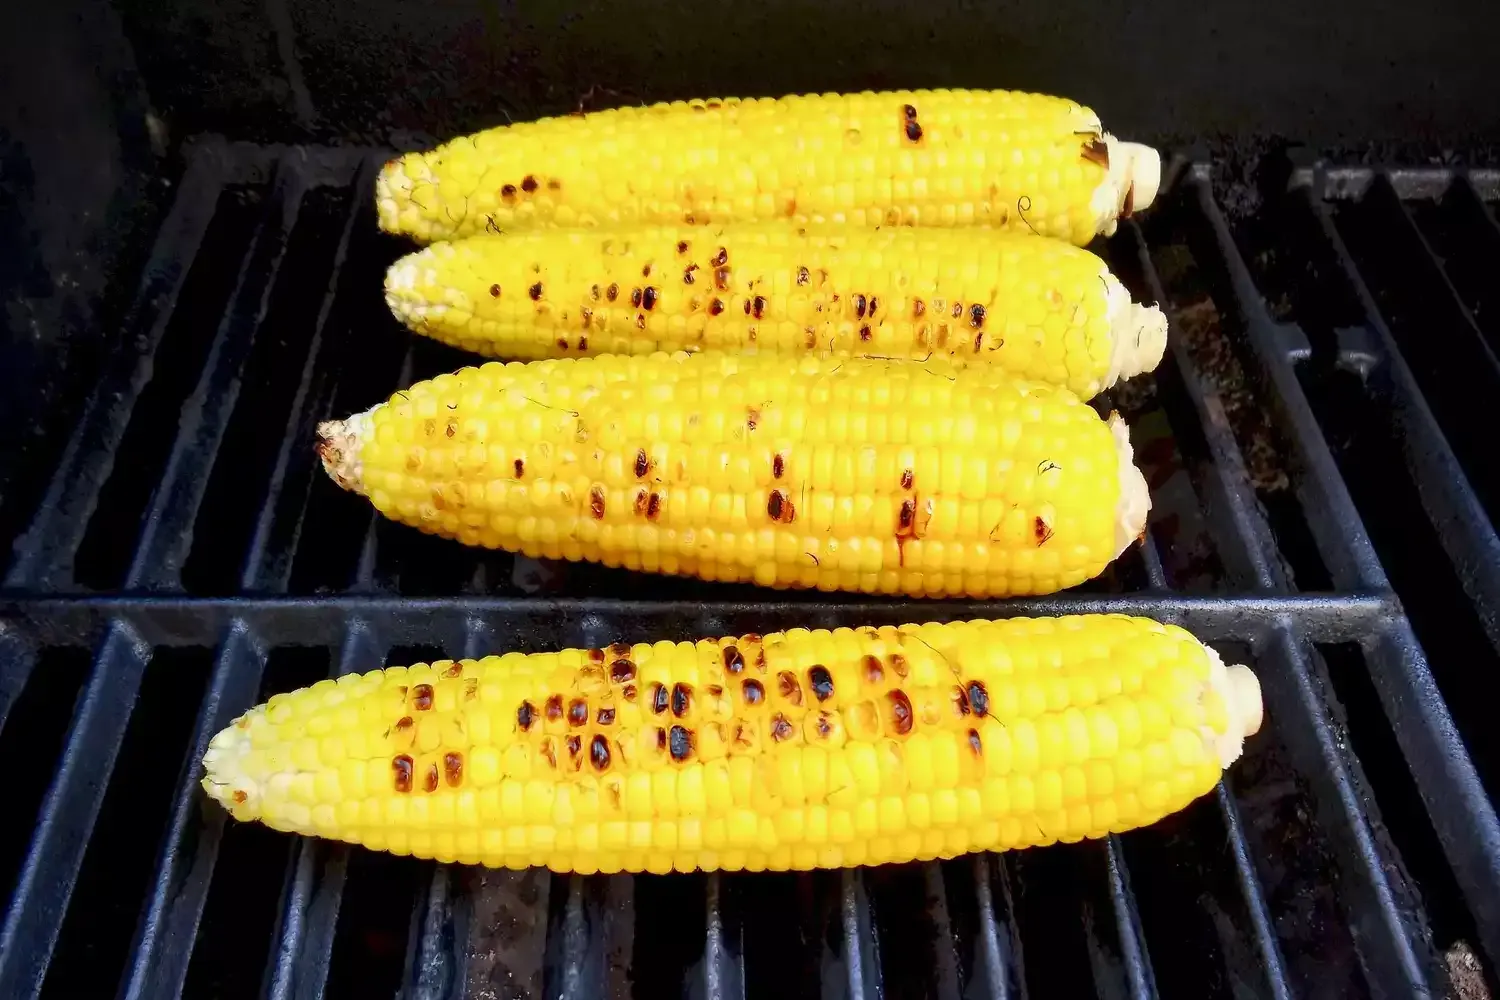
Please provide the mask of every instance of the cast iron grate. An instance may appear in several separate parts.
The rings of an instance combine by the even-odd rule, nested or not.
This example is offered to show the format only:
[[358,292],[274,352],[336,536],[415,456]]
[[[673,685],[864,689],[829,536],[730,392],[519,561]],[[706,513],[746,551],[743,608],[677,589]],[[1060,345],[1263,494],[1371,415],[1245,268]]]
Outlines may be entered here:
[[[369,405],[403,384],[469,360],[405,335],[386,314],[377,291],[383,269],[405,246],[376,234],[369,197],[378,152],[234,145],[211,139],[193,144],[116,351],[14,548],[0,596],[0,757],[14,765],[0,855],[9,900],[0,934],[0,996],[696,996],[1236,996],[1493,995],[1500,958],[1500,747],[1484,696],[1500,660],[1500,493],[1477,411],[1500,384],[1498,172],[1296,168],[1229,219],[1206,166],[1182,167],[1159,211],[1123,226],[1104,251],[1139,296],[1168,304],[1172,347],[1157,376],[1117,390],[1157,502],[1146,542],[1093,585],[1047,599],[947,606],[651,581],[592,567],[554,567],[469,550],[378,521],[364,504],[322,482],[308,444],[316,420]],[[1114,609],[1175,620],[1259,668],[1270,722],[1216,793],[1157,826],[1099,842],[931,864],[808,874],[580,877],[459,869],[232,826],[197,794],[195,766],[210,736],[250,703],[326,675],[421,657],[780,627]]]

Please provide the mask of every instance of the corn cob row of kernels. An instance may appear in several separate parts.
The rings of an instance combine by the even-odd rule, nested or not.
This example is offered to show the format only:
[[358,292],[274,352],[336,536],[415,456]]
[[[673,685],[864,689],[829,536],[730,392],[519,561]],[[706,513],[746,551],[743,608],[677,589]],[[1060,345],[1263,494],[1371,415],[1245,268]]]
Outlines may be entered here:
[[395,262],[386,274],[386,300],[395,315],[415,331],[487,356],[526,359],[606,353],[641,354],[664,350],[803,353],[919,359],[945,355],[955,362],[992,364],[1021,377],[1064,386],[1086,398],[1161,361],[1167,324],[1159,308],[1138,306],[1098,256],[1061,241],[990,230],[865,229],[752,224],[726,227],[644,226],[620,230],[545,230],[435,244]]
[[1054,592],[1095,576],[1143,531],[1149,499],[1122,420],[1105,421],[1065,388],[1015,381],[994,368],[857,359],[680,353],[488,364],[421,383],[364,413],[320,426],[320,455],[336,483],[367,496],[385,516],[468,544],[634,569],[769,586],[978,598]]
[[646,223],[702,225],[774,220],[856,225],[992,226],[1052,236],[1082,245],[1153,200],[1160,180],[1160,158],[1150,148],[1117,140],[1103,131],[1096,113],[1071,101],[1044,95],[1000,91],[920,90],[698,101],[616,109],[507,125],[453,140],[433,149],[390,160],[377,179],[379,225],[423,242],[549,226],[578,227]]
[[1247,667],[1226,667],[1214,652],[1180,628],[1122,616],[1082,616],[777,633],[417,664],[320,682],[252,709],[212,739],[203,787],[237,819],[439,861],[582,872],[798,869],[946,858],[970,851],[1024,848],[1129,830],[1154,822],[1211,790],[1262,720],[1258,683]]

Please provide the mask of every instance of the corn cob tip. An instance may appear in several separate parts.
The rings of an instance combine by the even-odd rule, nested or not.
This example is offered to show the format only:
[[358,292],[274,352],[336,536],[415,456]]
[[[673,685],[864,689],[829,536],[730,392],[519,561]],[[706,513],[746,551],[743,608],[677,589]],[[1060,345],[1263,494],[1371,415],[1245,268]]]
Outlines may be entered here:
[[392,159],[384,164],[376,179],[376,200],[378,224],[382,231],[394,233],[403,231],[402,219],[403,209],[411,216],[408,227],[419,225],[418,205],[413,204],[418,185],[431,182],[431,172],[426,158],[420,154],[406,154]]
[[1161,177],[1161,159],[1157,150],[1143,144],[1122,141],[1107,133],[1103,139],[1108,148],[1108,182],[1099,184],[1091,206],[1103,221],[1099,231],[1106,236],[1113,235],[1117,226],[1117,219],[1127,218],[1151,205],[1159,192]]
[[1133,301],[1128,290],[1106,269],[1101,274],[1108,289],[1107,308],[1113,338],[1109,370],[1101,388],[1108,388],[1123,379],[1154,370],[1164,356],[1169,321],[1157,305],[1141,305]]
[[1127,425],[1117,413],[1111,413],[1108,422],[1116,446],[1120,491],[1116,512],[1115,539],[1117,556],[1130,545],[1144,537],[1150,504],[1149,491],[1144,477],[1133,461],[1133,453]]
[[360,451],[370,432],[372,416],[384,403],[343,420],[324,421],[318,425],[316,451],[328,475],[342,488],[363,494],[363,472]]
[[1222,701],[1228,718],[1224,730],[1212,736],[1222,767],[1227,768],[1241,755],[1245,739],[1259,731],[1263,721],[1263,706],[1259,681],[1251,668],[1241,665],[1225,665],[1217,652],[1210,647],[1205,646],[1210,660],[1209,686]]

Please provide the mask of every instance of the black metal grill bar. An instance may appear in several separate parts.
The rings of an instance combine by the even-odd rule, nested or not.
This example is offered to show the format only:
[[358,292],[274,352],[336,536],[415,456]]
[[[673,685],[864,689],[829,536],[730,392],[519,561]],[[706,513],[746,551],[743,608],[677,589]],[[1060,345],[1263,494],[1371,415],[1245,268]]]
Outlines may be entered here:
[[0,621],[0,730],[4,726],[12,706],[26,684],[36,663],[36,652],[33,646]]
[[705,940],[701,1000],[741,1000],[745,997],[742,935],[735,929],[726,927],[724,912],[724,883],[720,872],[710,872],[705,874]]
[[1471,173],[1459,176],[1454,182],[1472,202],[1480,218],[1488,224],[1487,229],[1496,241],[1500,241],[1500,222],[1486,200],[1500,198],[1500,181],[1493,181],[1489,186],[1490,194],[1482,195],[1476,183],[1476,175]]
[[863,873],[857,869],[842,869],[839,873],[841,899],[839,918],[842,938],[836,958],[824,967],[825,992],[831,984],[829,973],[841,966],[848,1000],[879,1000],[882,994],[880,986],[879,943],[876,936]]
[[1155,997],[1157,992],[1138,907],[1131,884],[1122,846],[1117,835],[1111,834],[1106,838],[1104,847],[1109,901],[1113,912],[1128,996],[1137,1000]]
[[80,698],[64,752],[43,804],[0,933],[0,996],[19,999],[37,996],[65,915],[67,906],[151,650],[123,620],[110,623],[98,650],[90,678]]
[[1500,541],[1453,450],[1448,443],[1353,259],[1323,202],[1307,190],[1308,203],[1317,220],[1386,355],[1387,366],[1394,395],[1392,410],[1401,430],[1402,455],[1415,480],[1423,485],[1418,494],[1446,553],[1475,604],[1475,610],[1493,644],[1500,650]]
[[[1369,592],[1342,594],[1067,594],[999,602],[955,602],[939,605],[922,602],[848,601],[697,602],[480,597],[466,598],[459,607],[449,599],[346,595],[323,598],[159,598],[147,596],[17,599],[0,597],[0,618],[37,646],[74,644],[80,635],[98,636],[112,617],[123,618],[154,646],[212,645],[235,618],[242,618],[257,634],[296,636],[299,642],[339,647],[345,620],[378,621],[392,644],[432,644],[440,636],[462,636],[470,617],[480,621],[495,634],[524,644],[544,620],[572,644],[597,645],[589,635],[609,641],[652,641],[647,631],[660,621],[688,622],[675,630],[696,635],[738,634],[794,627],[832,628],[854,620],[876,624],[903,624],[928,620],[1115,613],[1146,616],[1181,625],[1207,641],[1255,639],[1269,621],[1285,616],[1294,622],[1300,634],[1315,642],[1358,641],[1385,628],[1397,612],[1389,596]],[[605,620],[626,623],[623,636],[602,625]],[[461,648],[461,637],[447,647]]]
[[[241,588],[250,591],[262,589],[278,592],[286,590],[291,571],[291,556],[305,508],[305,495],[299,498],[297,524],[289,533],[292,544],[280,553],[270,553],[272,531],[280,508],[288,472],[297,453],[306,449],[315,421],[330,401],[315,391],[314,383],[322,350],[325,329],[341,286],[351,238],[358,220],[374,218],[369,198],[359,197],[352,199],[334,256],[326,293],[321,303],[309,342],[302,373],[294,395],[276,459],[257,517],[241,574]],[[361,195],[374,185],[372,160],[365,159],[353,179],[354,191]]]
[[181,567],[193,540],[192,526],[208,484],[215,457],[239,395],[240,372],[263,321],[307,183],[293,160],[283,160],[276,168],[270,194],[263,205],[255,233],[243,257],[233,292],[218,326],[196,387],[186,402],[172,448],[144,518],[142,531],[125,582],[126,588],[179,589]]
[[[980,944],[973,986],[977,995],[988,997],[992,1000],[1009,1000],[1025,978],[1020,963],[1020,948],[1011,914],[1007,877],[1002,863],[994,855],[981,853],[973,856],[972,865],[979,914]],[[993,883],[997,880],[1001,882],[1002,892],[998,903]]]
[[225,163],[214,148],[205,148],[189,162],[175,199],[144,270],[141,285],[124,325],[125,334],[141,330],[114,355],[66,448],[30,527],[16,542],[13,562],[4,582],[7,587],[47,591],[67,590],[71,583],[73,561],[128,424],[132,408],[151,376],[150,358],[163,337],[192,262],[212,220],[223,185]]
[[198,926],[208,894],[228,813],[206,805],[199,786],[199,764],[213,736],[253,703],[266,663],[266,652],[241,621],[233,623],[219,651],[176,792],[154,880],[137,933],[122,995],[127,1000],[154,1000],[181,995]]
[[[350,587],[354,592],[367,593],[376,589],[375,578],[378,555],[378,535],[381,529],[381,520],[372,507],[362,512],[361,517],[366,519],[365,528],[356,571]],[[412,385],[415,347],[414,343],[409,343],[402,360],[395,388]]]
[[1246,839],[1237,803],[1225,781],[1221,780],[1214,792],[1225,827],[1227,845],[1233,857],[1237,880],[1251,920],[1257,950],[1271,995],[1277,1000],[1290,1000],[1292,992],[1280,946],[1275,933],[1274,918],[1269,909]]

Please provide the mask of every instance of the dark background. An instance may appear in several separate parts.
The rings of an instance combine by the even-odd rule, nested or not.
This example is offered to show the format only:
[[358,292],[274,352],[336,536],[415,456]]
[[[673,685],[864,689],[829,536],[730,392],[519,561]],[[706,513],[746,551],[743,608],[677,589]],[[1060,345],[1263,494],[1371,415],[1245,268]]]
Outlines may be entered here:
[[1017,87],[1065,94],[1094,107],[1117,135],[1242,160],[1285,145],[1410,161],[1455,157],[1493,164],[1500,137],[1499,4],[1422,5],[1391,0],[1259,0],[1252,2],[1065,0],[978,3],[971,0],[760,0],[596,0],[579,4],[469,0],[42,0],[0,4],[0,298],[8,347],[0,377],[0,489],[28,443],[73,409],[75,392],[114,334],[159,207],[169,196],[182,141],[206,131],[254,141],[413,145],[514,119],[627,102],[675,98],[919,86]]

